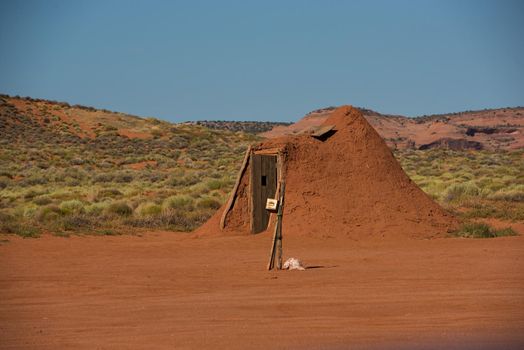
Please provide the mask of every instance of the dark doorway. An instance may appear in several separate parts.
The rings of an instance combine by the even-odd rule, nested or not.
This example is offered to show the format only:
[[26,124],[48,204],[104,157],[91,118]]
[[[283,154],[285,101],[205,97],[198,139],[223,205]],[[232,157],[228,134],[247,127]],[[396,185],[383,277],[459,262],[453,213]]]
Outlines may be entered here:
[[258,233],[267,229],[270,213],[265,209],[267,199],[276,197],[275,196],[277,185],[277,155],[262,155],[252,154],[251,181],[252,211],[252,224],[251,222],[252,233]]

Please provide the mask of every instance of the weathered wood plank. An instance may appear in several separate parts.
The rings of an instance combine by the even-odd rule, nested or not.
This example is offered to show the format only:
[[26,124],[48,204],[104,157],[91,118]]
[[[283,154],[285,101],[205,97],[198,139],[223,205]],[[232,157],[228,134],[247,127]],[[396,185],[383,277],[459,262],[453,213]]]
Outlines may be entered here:
[[255,195],[256,187],[254,181],[255,183],[255,171],[256,173],[255,166],[256,168],[255,154],[253,153],[250,158],[251,160],[251,168],[249,185],[250,189],[249,196],[250,194],[250,227],[251,233],[255,233]]
[[267,149],[255,150],[254,152],[255,154],[266,155],[274,155],[276,156],[280,151],[281,153],[281,148],[269,148],[271,149]]
[[239,185],[247,167],[249,160],[252,148],[253,147],[249,146],[245,154],[241,167],[234,186],[223,213],[220,222],[220,228],[223,230],[225,226],[225,222],[227,215],[231,209],[234,203]]
[[277,184],[277,180],[276,155],[263,155],[253,154],[251,158],[252,160],[251,164],[252,174],[251,180],[252,192],[251,191],[253,208],[252,213],[252,233],[258,233],[267,229],[269,220],[269,213],[265,208],[267,198],[274,198]]

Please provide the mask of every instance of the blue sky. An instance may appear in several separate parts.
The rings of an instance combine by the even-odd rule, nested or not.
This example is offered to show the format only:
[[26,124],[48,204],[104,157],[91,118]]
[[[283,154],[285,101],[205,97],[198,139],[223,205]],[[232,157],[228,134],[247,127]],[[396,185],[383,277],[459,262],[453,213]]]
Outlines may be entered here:
[[410,116],[477,109],[524,105],[524,1],[460,1],[392,1],[152,1],[80,0],[12,1],[0,0],[0,92],[64,101],[175,121],[206,119],[294,121],[313,109],[332,105],[351,104],[370,108],[383,112]]

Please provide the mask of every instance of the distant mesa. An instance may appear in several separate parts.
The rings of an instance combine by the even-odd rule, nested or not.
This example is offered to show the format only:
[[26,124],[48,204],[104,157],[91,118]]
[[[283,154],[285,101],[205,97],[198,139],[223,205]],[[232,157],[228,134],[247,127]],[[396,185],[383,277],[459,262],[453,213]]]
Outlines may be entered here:
[[[506,150],[512,150],[524,148],[524,107],[472,111],[417,117],[413,118],[397,115],[384,114],[365,108],[358,108],[366,119],[385,140],[391,149],[418,149],[445,148],[457,150],[475,149]],[[260,135],[266,138],[274,138],[286,135],[297,135],[322,124],[334,111],[336,107],[330,107],[315,110],[307,114],[297,122],[288,126],[276,126],[271,130]]]

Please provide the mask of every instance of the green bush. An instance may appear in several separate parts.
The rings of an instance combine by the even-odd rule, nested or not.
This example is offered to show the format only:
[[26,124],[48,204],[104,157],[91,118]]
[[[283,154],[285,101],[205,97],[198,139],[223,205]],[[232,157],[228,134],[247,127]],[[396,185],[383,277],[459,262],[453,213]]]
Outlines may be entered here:
[[135,209],[135,213],[142,217],[149,216],[159,215],[162,211],[162,207],[160,205],[150,202],[145,202],[147,203],[142,203]]
[[202,198],[197,201],[197,208],[202,209],[216,209],[220,208],[221,204],[220,202],[213,198],[209,197],[204,197],[206,198]]
[[524,202],[524,190],[519,189],[515,189],[515,190],[504,191],[500,191],[489,196],[490,199],[505,201],[522,202]]
[[444,198],[446,202],[452,202],[459,201],[467,197],[476,196],[479,194],[480,190],[475,184],[471,183],[461,183],[459,184],[454,184],[447,188]]
[[133,181],[134,179],[134,178],[133,174],[129,173],[120,173],[115,176],[114,181],[118,183],[129,183]]
[[93,203],[86,206],[85,205],[85,210],[86,214],[94,216],[97,216],[103,213],[109,205],[108,203],[104,202],[100,203]]
[[58,206],[54,205],[50,205],[40,208],[37,212],[36,217],[37,221],[44,223],[45,222],[52,222],[56,221],[61,217],[63,212],[62,211]]
[[67,216],[62,219],[60,223],[62,229],[68,231],[82,229],[89,229],[94,227],[94,223],[90,217],[83,214],[77,214],[73,215]]
[[0,212],[0,233],[15,234],[25,238],[34,238],[39,237],[40,230],[38,228],[20,220],[14,216],[10,214],[4,212]]
[[34,203],[40,206],[47,205],[51,203],[52,203],[52,199],[46,196],[41,196],[34,199],[33,198],[33,203]]
[[207,186],[209,189],[210,190],[217,190],[222,188],[224,184],[223,183],[222,181],[218,180],[211,180],[207,182]]
[[165,182],[169,185],[175,187],[180,186],[178,187],[185,186],[190,186],[195,184],[199,182],[200,180],[199,178],[193,175],[179,176],[173,175]]
[[194,203],[193,205],[193,200],[191,197],[184,195],[175,195],[177,196],[172,196],[165,199],[163,203],[164,210],[165,209],[182,209],[189,210],[193,209]]
[[38,207],[31,204],[29,204],[22,208],[23,210],[23,217],[27,219],[31,219],[35,217],[36,213],[37,213]]
[[107,183],[112,182],[114,177],[112,174],[106,173],[101,173],[103,174],[98,174],[93,177],[92,182],[95,183]]
[[123,193],[117,189],[113,188],[105,188],[97,191],[92,199],[92,200],[99,201],[109,198],[113,199],[116,198],[123,196]]
[[105,209],[105,213],[111,215],[124,216],[128,216],[132,215],[133,211],[132,209],[127,203],[123,202],[114,202],[110,204],[109,204],[107,208]]
[[63,214],[65,215],[80,214],[84,212],[84,203],[78,200],[68,200],[63,202],[62,202],[59,207]]

